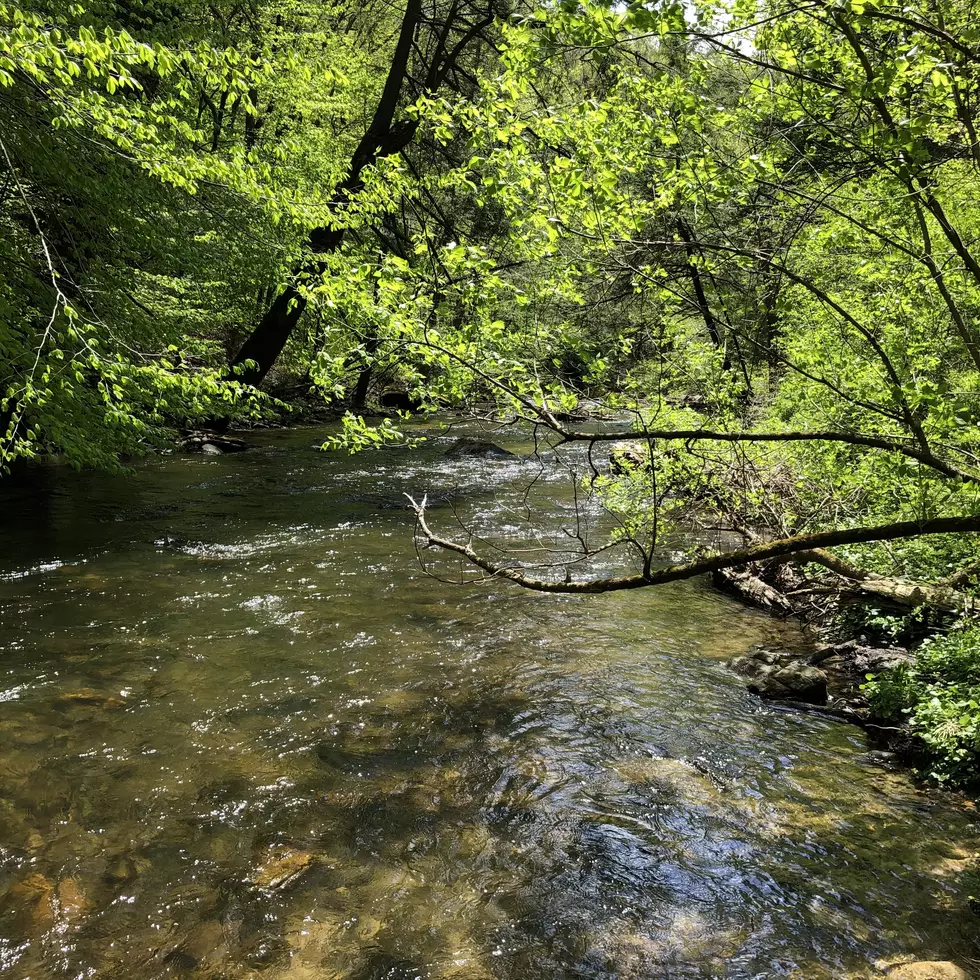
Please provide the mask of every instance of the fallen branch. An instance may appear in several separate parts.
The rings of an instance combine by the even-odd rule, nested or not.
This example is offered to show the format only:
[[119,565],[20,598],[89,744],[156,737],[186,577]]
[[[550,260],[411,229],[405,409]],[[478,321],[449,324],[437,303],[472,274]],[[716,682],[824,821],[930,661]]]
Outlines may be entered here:
[[[427,497],[420,502],[406,494],[415,513],[418,527],[427,544],[460,555],[492,577],[502,578],[528,589],[545,592],[580,594],[594,594],[654,586],[782,556],[795,555],[821,548],[949,533],[975,533],[980,531],[980,514],[959,517],[937,518],[920,522],[906,521],[866,528],[857,528],[809,533],[763,543],[649,571],[636,575],[594,579],[557,581],[530,577],[519,565],[497,563],[479,554],[472,546],[472,536],[466,544],[437,536],[427,524],[425,516]],[[972,613],[974,600],[968,599]]]
[[764,609],[773,614],[780,616],[790,616],[796,612],[796,605],[782,592],[748,569],[738,568],[719,569],[713,573],[713,581],[718,588],[735,593],[750,604]]

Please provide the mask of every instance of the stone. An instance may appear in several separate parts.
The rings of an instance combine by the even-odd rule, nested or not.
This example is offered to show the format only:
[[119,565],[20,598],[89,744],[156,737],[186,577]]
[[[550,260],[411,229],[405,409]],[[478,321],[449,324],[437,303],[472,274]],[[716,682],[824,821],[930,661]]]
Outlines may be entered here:
[[376,918],[370,915],[361,917],[356,928],[356,936],[363,942],[373,939],[381,931],[382,923]]
[[450,458],[514,459],[518,457],[513,453],[491,442],[469,438],[459,438],[445,451],[444,456]]
[[316,856],[312,853],[283,846],[274,846],[268,850],[261,865],[253,873],[250,880],[255,887],[265,891],[283,891],[298,880],[306,871],[316,863]]
[[896,966],[886,969],[884,974],[891,980],[971,980],[971,976],[961,968],[949,961],[921,961]]
[[219,455],[242,452],[252,448],[248,443],[212,432],[191,432],[177,443],[181,449],[185,452]]
[[59,918],[70,924],[75,924],[92,908],[92,904],[86,895],[77,879],[69,877],[60,880],[55,890]]
[[122,707],[126,704],[124,700],[113,695],[90,688],[84,688],[68,692],[59,696],[56,701],[59,705],[89,707],[110,709]]
[[865,674],[878,672],[915,661],[915,655],[904,647],[873,647],[865,645],[857,640],[851,640],[819,649],[810,660],[815,664],[820,664],[826,661],[836,661],[842,670],[855,675],[862,683]]
[[110,862],[103,876],[104,883],[111,886],[118,886],[129,883],[137,878],[138,872],[134,861],[129,855],[123,855]]
[[33,935],[45,931],[54,924],[54,909],[55,889],[51,882],[40,873],[34,872],[10,886],[2,903],[5,910],[13,913],[21,927]]
[[793,657],[768,651],[758,651],[752,655],[736,658],[729,663],[732,670],[749,679],[748,690],[762,697],[774,699],[793,700],[818,705],[827,704],[827,675],[821,670]]

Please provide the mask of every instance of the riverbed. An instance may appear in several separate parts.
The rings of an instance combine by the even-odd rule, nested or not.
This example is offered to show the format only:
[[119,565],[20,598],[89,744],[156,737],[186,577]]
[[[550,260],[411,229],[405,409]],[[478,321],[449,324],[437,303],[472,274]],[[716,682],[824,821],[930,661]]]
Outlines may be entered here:
[[[953,960],[965,968],[980,957],[980,920],[969,910],[960,872],[980,846],[977,814],[967,800],[916,786],[910,776],[877,765],[861,731],[829,719],[782,710],[751,697],[724,662],[756,645],[804,649],[806,637],[693,581],[639,592],[582,597],[540,594],[485,580],[430,552],[435,578],[421,570],[403,493],[432,496],[432,525],[452,532],[457,517],[499,538],[518,537],[525,505],[562,521],[572,507],[567,473],[547,462],[445,457],[449,440],[433,424],[423,447],[349,455],[317,451],[325,431],[300,429],[247,434],[257,448],[235,456],[155,456],[122,476],[43,468],[1,485],[0,635],[0,973],[10,978],[267,978],[271,980],[627,980],[645,978],[871,978],[896,959]],[[521,435],[504,432],[496,440],[526,454]]]

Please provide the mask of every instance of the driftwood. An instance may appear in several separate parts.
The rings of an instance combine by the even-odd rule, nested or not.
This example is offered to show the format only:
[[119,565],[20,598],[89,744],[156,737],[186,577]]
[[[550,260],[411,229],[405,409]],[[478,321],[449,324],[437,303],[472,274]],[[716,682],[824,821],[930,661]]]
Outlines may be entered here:
[[[735,593],[750,603],[780,615],[801,615],[805,608],[792,588],[788,589],[779,580],[780,572],[788,566],[798,567],[805,564],[817,564],[831,571],[841,581],[830,587],[823,587],[822,591],[843,601],[882,600],[901,609],[927,608],[959,615],[974,615],[980,612],[980,600],[959,590],[957,586],[966,584],[977,569],[972,567],[935,584],[917,582],[868,572],[821,548],[815,548],[734,569],[725,569],[714,573],[713,580],[718,587]],[[803,594],[812,594],[813,590],[802,590]]]
[[794,615],[797,611],[796,605],[779,590],[748,568],[731,568],[714,571],[712,578],[714,585],[721,590],[734,593],[752,605],[762,608],[775,615],[782,616]]
[[842,590],[844,594],[850,593],[862,597],[872,596],[883,599],[898,606],[911,609],[925,607],[956,614],[973,615],[978,611],[978,599],[951,588],[907,581],[893,578],[875,577],[852,583],[850,587]]

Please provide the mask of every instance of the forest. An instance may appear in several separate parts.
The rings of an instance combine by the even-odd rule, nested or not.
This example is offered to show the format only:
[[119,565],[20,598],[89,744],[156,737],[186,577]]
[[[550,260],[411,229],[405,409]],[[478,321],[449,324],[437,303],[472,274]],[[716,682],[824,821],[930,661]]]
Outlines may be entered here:
[[[879,599],[832,612],[847,630],[921,642],[919,663],[873,683],[883,710],[907,717],[935,754],[940,779],[970,781],[980,752],[980,636],[971,627],[979,565],[980,409],[980,139],[980,30],[969,2],[854,0],[525,5],[492,0],[407,0],[406,4],[123,0],[117,2],[0,4],[0,465],[5,473],[46,456],[109,470],[170,445],[181,431],[288,422],[320,409],[344,420],[331,448],[355,451],[404,441],[397,417],[372,417],[384,391],[415,411],[444,409],[531,424],[543,445],[587,444],[583,494],[598,501],[637,568],[613,581],[577,572],[595,546],[581,537],[556,554],[543,579],[510,557],[430,527],[420,506],[423,534],[487,570],[533,588],[596,592],[745,567],[771,605],[774,579],[788,574],[825,617],[836,589]],[[725,527],[728,547],[690,547],[677,563],[676,532]],[[622,426],[602,431],[588,422],[599,411],[629,419],[627,449]],[[595,464],[611,445],[621,460],[612,472]]]
[[[980,770],[980,7],[972,0],[90,0],[0,0],[0,495],[5,507],[0,614],[0,968],[21,977],[114,976],[157,976],[327,978],[879,977],[965,979],[975,967],[980,884],[974,805]],[[847,698],[803,690],[834,658],[851,672]],[[715,665],[734,654],[753,691],[789,701],[772,709]],[[788,683],[782,649],[806,650]]]

